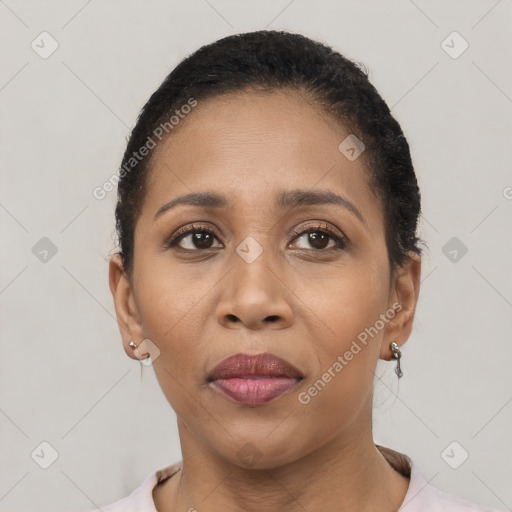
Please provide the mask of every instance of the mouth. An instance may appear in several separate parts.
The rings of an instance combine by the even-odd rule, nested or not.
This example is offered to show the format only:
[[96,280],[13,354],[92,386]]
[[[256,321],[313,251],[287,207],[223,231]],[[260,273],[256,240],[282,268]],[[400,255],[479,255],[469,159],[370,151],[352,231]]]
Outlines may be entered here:
[[207,380],[212,388],[230,399],[240,404],[253,406],[263,404],[273,400],[296,387],[303,378],[301,372],[288,362],[276,356],[266,353],[255,355],[244,354],[240,353],[223,360],[209,375]]

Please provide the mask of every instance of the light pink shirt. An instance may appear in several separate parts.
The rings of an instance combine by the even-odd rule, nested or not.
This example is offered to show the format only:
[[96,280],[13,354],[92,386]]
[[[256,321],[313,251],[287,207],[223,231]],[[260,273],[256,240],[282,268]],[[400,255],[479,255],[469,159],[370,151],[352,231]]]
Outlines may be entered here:
[[[411,459],[407,458],[411,467],[410,481],[407,493],[401,506],[397,512],[496,512],[492,510],[438,490],[426,482]],[[174,464],[155,471],[148,475],[141,485],[128,496],[114,503],[90,512],[157,512],[152,496],[152,492],[157,483],[167,479],[181,468],[181,461]]]

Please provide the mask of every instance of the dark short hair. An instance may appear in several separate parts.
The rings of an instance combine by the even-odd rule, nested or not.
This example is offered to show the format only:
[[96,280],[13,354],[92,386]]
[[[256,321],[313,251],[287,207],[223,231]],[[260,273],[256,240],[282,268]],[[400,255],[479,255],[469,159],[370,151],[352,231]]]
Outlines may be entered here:
[[115,211],[119,251],[126,271],[131,277],[133,269],[135,225],[141,211],[147,188],[152,150],[140,157],[140,149],[148,143],[149,137],[158,144],[163,138],[154,137],[155,130],[159,135],[165,127],[165,136],[173,136],[171,117],[186,105],[226,93],[250,90],[296,90],[328,116],[345,127],[365,144],[363,159],[376,195],[381,199],[389,261],[392,268],[405,262],[409,251],[422,254],[416,233],[420,210],[420,195],[407,141],[399,124],[392,115],[388,106],[368,79],[368,71],[360,64],[350,60],[328,46],[299,34],[282,31],[268,31],[264,30],[228,36],[202,47],[180,62],[151,96],[142,109],[129,138],[120,169],[118,187],[118,200]]

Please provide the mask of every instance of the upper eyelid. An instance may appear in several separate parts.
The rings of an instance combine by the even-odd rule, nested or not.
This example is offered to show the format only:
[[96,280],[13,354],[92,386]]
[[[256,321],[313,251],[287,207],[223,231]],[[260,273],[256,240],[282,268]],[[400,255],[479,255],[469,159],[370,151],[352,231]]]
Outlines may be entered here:
[[292,230],[292,235],[298,236],[313,230],[325,231],[331,235],[334,236],[345,239],[347,238],[343,232],[337,228],[329,226],[329,224],[325,221],[309,221],[311,225],[307,224],[300,227]]
[[326,233],[331,239],[335,240],[337,247],[326,248],[324,249],[316,250],[316,252],[328,251],[334,249],[346,249],[349,241],[345,234],[337,229],[333,229],[324,223],[323,225],[317,225],[307,226],[293,231],[292,233],[294,237],[292,241],[310,232],[322,232]]
[[219,236],[219,230],[215,229],[210,226],[204,225],[200,223],[191,223],[193,224],[183,226],[177,229],[175,233],[169,239],[169,243],[174,245],[178,243],[181,239],[193,233],[197,232],[206,231],[212,233],[218,240]]

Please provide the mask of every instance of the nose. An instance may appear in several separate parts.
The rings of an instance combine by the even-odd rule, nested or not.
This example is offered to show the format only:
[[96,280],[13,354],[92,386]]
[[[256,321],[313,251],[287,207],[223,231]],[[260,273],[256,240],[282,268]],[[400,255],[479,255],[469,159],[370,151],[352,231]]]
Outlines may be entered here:
[[222,326],[232,329],[240,329],[244,327],[253,330],[258,330],[267,328],[276,329],[288,328],[293,323],[293,311],[288,299],[294,294],[278,276],[278,270],[270,268],[270,263],[262,255],[255,261],[249,263],[245,261],[235,253],[233,266],[224,279],[223,293],[217,305],[217,319]]

